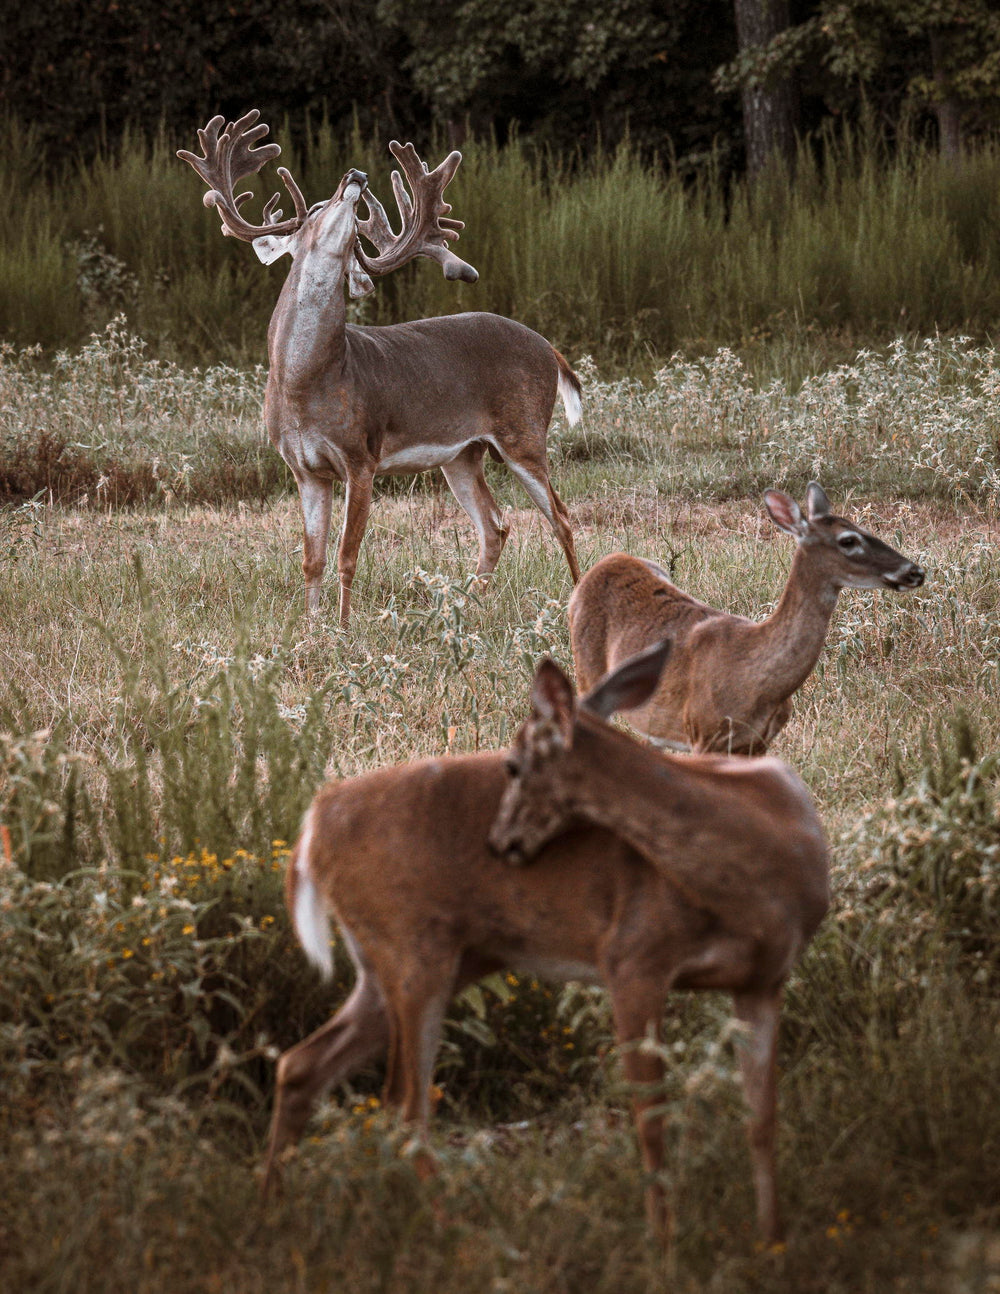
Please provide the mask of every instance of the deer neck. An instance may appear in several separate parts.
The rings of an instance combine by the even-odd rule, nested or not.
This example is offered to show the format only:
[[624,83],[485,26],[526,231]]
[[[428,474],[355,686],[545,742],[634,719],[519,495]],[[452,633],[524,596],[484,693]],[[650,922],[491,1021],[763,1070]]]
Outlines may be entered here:
[[823,647],[837,600],[840,587],[817,571],[807,548],[799,544],[796,550],[788,580],[777,607],[770,617],[753,627],[750,632],[752,644],[748,659],[769,696],[786,697],[799,688],[814,668]]
[[694,808],[683,771],[627,736],[612,729],[593,731],[578,726],[574,744],[579,773],[570,799],[573,812],[583,818],[612,831],[653,863],[668,864],[677,849],[667,829],[668,822],[679,820],[688,802]]
[[343,286],[343,267],[341,258],[322,254],[321,249],[315,249],[296,259],[282,289],[273,319],[269,348],[271,367],[280,371],[284,380],[291,383],[312,381],[318,374],[342,371],[346,360],[346,309]]

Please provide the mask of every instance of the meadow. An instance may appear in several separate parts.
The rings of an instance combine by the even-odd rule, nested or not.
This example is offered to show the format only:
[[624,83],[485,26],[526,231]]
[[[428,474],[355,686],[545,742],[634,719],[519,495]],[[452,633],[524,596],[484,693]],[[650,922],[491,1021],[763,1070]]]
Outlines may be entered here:
[[[796,379],[848,358],[859,346],[903,334],[913,340],[940,330],[986,335],[1000,317],[1000,220],[996,201],[1000,148],[989,140],[953,162],[939,158],[900,129],[890,147],[875,128],[845,128],[802,142],[793,181],[779,169],[752,187],[709,157],[695,175],[664,158],[645,158],[627,145],[582,156],[557,155],[516,138],[502,148],[488,140],[469,140],[447,196],[466,228],[456,250],[481,272],[477,285],[447,283],[426,265],[411,266],[379,282],[378,293],[352,308],[359,321],[376,324],[472,309],[494,310],[535,327],[572,357],[591,352],[605,369],[649,378],[678,349],[691,356],[734,345],[768,373]],[[173,150],[196,147],[197,122],[172,122],[151,138],[135,130],[96,156],[47,160],[31,125],[5,118],[0,190],[8,216],[0,256],[0,336],[17,345],[76,349],[123,310],[156,356],[190,365],[225,362],[245,367],[261,359],[267,321],[288,261],[263,268],[249,248],[219,236],[219,220],[202,207],[202,183]],[[271,121],[271,135],[310,203],[330,196],[348,166],[361,167],[394,217],[387,139],[336,135],[324,121]],[[450,150],[441,139],[418,137],[413,142],[432,166]],[[264,197],[280,188],[273,164],[245,187]]]
[[497,976],[463,995],[448,1025],[437,1076],[436,1181],[420,1183],[379,1100],[377,1069],[325,1103],[289,1170],[286,1196],[262,1212],[254,1195],[277,1053],[324,1020],[347,988],[344,955],[332,990],[304,963],[281,903],[282,871],[302,813],[321,780],[420,755],[503,746],[525,714],[530,671],[545,651],[569,665],[566,564],[543,523],[501,468],[490,481],[513,520],[512,534],[489,592],[473,586],[474,534],[440,479],[393,480],[380,490],[360,557],[350,632],[339,631],[332,585],[317,624],[303,619],[297,501],[260,427],[261,370],[218,365],[196,370],[158,358],[120,320],[43,368],[31,350],[0,353],[0,678],[0,1278],[9,1290],[649,1291],[980,1291],[1000,1268],[995,1167],[1000,1146],[1000,893],[998,889],[1000,371],[993,350],[959,337],[899,342],[792,382],[755,377],[733,351],[669,360],[646,381],[607,378],[584,356],[584,421],[551,429],[552,475],[573,516],[582,566],[619,547],[655,559],[696,596],[758,618],[778,600],[792,546],[766,519],[760,495],[771,484],[797,494],[817,478],[835,505],[927,568],[928,582],[912,594],[845,593],[823,655],[774,751],[802,772],[826,821],[834,860],[835,906],[791,981],[783,1026],[780,1158],[789,1243],[763,1253],[756,1246],[732,1032],[724,998],[678,996],[663,1033],[678,1243],[666,1264],[645,1232],[637,1151],[602,994]]

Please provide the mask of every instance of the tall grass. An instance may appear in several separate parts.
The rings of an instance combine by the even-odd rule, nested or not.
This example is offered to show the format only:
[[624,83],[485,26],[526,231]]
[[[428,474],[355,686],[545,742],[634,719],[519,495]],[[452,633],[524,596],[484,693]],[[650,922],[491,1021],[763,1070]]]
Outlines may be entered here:
[[[835,329],[854,337],[963,328],[981,336],[1000,320],[997,191],[1000,149],[990,144],[952,164],[905,142],[890,154],[876,138],[843,133],[802,148],[793,180],[778,172],[758,186],[725,182],[711,166],[692,184],[660,165],[642,163],[628,147],[582,159],[553,158],[516,140],[502,149],[489,142],[471,142],[449,195],[467,226],[459,251],[482,271],[478,285],[446,284],[434,268],[420,263],[385,281],[358,312],[364,322],[381,323],[472,308],[511,314],[544,332],[563,348],[591,351],[605,364],[754,342],[772,333]],[[5,196],[9,227],[0,257],[0,335],[20,345],[73,346],[122,308],[159,355],[203,362],[262,359],[267,318],[286,270],[283,265],[261,268],[248,247],[220,237],[217,219],[200,205],[200,181],[173,155],[176,144],[192,145],[197,124],[149,139],[130,132],[113,153],[48,174],[38,171],[32,131],[11,121],[0,169],[0,195]],[[311,201],[330,194],[348,164],[365,167],[383,201],[391,199],[386,140],[333,137],[328,126],[318,125],[301,155],[287,149],[285,157]],[[274,175],[253,182],[258,194],[279,187]],[[432,142],[426,152],[433,159],[445,146]],[[278,141],[291,133],[274,123]]]

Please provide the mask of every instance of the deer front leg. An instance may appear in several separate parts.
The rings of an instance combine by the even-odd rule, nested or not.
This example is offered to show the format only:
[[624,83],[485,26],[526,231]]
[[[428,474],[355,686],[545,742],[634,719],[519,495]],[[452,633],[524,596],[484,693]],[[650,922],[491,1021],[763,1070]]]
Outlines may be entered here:
[[340,588],[339,620],[343,629],[349,621],[351,590],[356,568],[358,554],[366,526],[371,504],[373,473],[370,468],[358,469],[351,467],[345,475],[345,503],[343,523],[338,552],[338,568]]
[[663,1002],[661,991],[643,993],[642,986],[632,982],[622,984],[611,991],[616,1033],[625,1077],[634,1088],[632,1100],[633,1112],[642,1161],[647,1177],[645,1200],[647,1217],[652,1230],[668,1248],[671,1239],[672,1219],[668,1198],[659,1177],[664,1161],[664,1132],[662,1115],[651,1113],[662,1101],[663,1063],[661,1057],[642,1050],[642,1042],[650,1028],[657,1033]]
[[327,546],[331,521],[332,499],[332,481],[309,475],[300,475],[297,480],[303,519],[303,555],[302,564],[305,581],[306,610],[311,615],[318,614],[320,607],[320,592],[326,561]]
[[777,1200],[776,1173],[777,1069],[776,1058],[781,992],[781,987],[767,991],[736,993],[733,998],[736,1018],[749,1026],[749,1035],[739,1046],[739,1058],[746,1097],[750,1113],[748,1132],[756,1196],[759,1229],[767,1244],[781,1241],[782,1231]]

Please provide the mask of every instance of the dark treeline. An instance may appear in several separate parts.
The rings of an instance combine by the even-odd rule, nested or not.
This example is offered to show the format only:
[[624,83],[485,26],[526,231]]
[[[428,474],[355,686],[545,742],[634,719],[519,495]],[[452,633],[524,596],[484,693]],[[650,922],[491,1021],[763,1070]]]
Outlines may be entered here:
[[1000,5],[994,0],[577,0],[298,0],[294,7],[271,0],[59,0],[45,7],[0,0],[0,103],[35,125],[49,158],[85,155],[116,144],[126,128],[152,129],[162,122],[181,134],[218,111],[231,118],[256,105],[271,122],[287,118],[301,131],[311,116],[345,129],[356,119],[371,137],[405,135],[424,143],[431,129],[459,143],[469,133],[506,140],[512,131],[559,151],[616,146],[627,135],[641,152],[670,156],[683,172],[711,157],[728,169],[758,168],[770,149],[790,153],[795,134],[815,130],[828,117],[873,117],[881,129],[925,132],[951,153],[993,123],[1000,80]]

